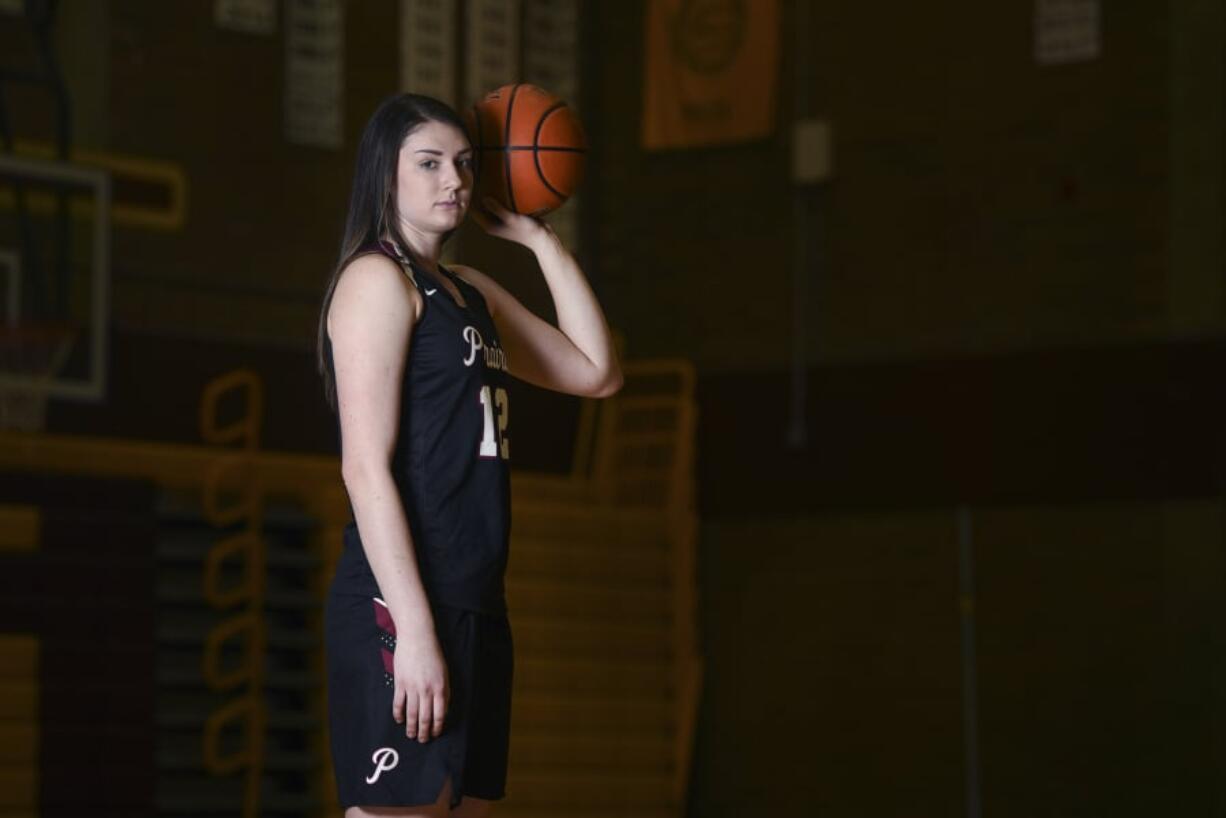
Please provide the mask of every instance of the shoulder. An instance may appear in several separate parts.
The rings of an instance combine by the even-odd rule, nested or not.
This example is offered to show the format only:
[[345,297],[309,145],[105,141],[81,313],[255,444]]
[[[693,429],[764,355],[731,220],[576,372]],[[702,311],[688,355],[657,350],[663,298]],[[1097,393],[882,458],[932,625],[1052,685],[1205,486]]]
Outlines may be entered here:
[[395,292],[413,292],[409,278],[404,269],[398,262],[376,249],[361,251],[349,260],[340,272],[337,284],[337,292],[343,287],[352,289],[357,287],[386,289]]
[[414,322],[421,313],[422,297],[399,263],[373,248],[357,255],[348,261],[339,273],[328,317],[329,330],[338,319],[351,317],[361,320],[373,318],[375,313],[385,317],[406,316]]

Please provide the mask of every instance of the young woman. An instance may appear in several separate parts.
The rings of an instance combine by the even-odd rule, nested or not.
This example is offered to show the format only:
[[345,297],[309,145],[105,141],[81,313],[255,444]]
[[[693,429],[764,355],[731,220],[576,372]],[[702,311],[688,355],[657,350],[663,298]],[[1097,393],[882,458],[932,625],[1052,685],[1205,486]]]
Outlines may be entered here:
[[331,744],[339,797],[348,818],[369,815],[424,816],[482,816],[505,793],[513,656],[503,588],[510,520],[508,461],[512,435],[506,386],[508,375],[560,392],[592,397],[610,396],[621,387],[621,374],[604,316],[579,266],[546,225],[487,201],[472,214],[489,234],[524,245],[535,254],[556,306],[558,327],[539,319],[491,277],[469,267],[441,265],[442,247],[473,205],[472,150],[462,121],[448,106],[429,97],[407,94],[389,98],[375,111],[362,136],[340,260],[324,296],[319,327],[319,362],[327,398],[339,417],[343,478],[354,514],[328,595],[325,618]]

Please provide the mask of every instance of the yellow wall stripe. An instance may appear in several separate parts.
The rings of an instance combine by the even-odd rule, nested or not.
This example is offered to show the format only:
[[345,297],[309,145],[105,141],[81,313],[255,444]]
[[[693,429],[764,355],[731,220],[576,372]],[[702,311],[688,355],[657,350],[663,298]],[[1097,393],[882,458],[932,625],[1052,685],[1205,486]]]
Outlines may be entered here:
[[30,551],[39,549],[41,538],[41,514],[38,507],[0,504],[0,552],[9,551]]
[[39,737],[38,689],[39,681],[39,642],[36,636],[21,634],[0,634],[0,696],[4,701],[0,716],[0,818],[15,818],[36,813],[38,787]]
[[[70,151],[70,161],[74,164],[109,171],[115,181],[135,187],[160,191],[165,200],[164,204],[133,203],[114,196],[117,185],[112,184],[111,220],[114,225],[166,231],[181,230],[185,224],[187,203],[187,177],[182,167],[174,162],[113,154],[85,149]],[[46,160],[56,160],[56,150],[49,144],[17,140],[14,153],[18,157]],[[34,213],[53,213],[55,197],[46,192],[28,192],[26,199],[27,205]],[[93,217],[93,202],[78,195],[72,198],[71,212],[78,218],[89,219]],[[16,201],[13,187],[0,185],[0,209],[13,210]]]

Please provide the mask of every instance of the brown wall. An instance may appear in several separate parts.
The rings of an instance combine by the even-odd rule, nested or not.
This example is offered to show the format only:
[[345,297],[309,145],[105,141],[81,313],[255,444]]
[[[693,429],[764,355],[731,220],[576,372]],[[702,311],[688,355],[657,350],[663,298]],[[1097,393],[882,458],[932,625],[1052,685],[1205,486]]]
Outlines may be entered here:
[[[817,231],[819,244],[806,305],[809,362],[974,354],[1039,345],[1089,345],[1163,336],[1167,320],[1172,62],[1171,19],[1165,3],[1133,4],[1105,12],[1101,60],[1049,69],[1035,65],[1031,40],[1032,2],[989,4],[951,0],[936,4],[905,4],[889,10],[851,2],[813,3],[808,34],[810,113],[833,123],[835,175],[805,229]],[[601,4],[599,106],[604,190],[600,253],[612,304],[642,354],[685,353],[711,371],[781,366],[788,362],[792,251],[787,126],[793,116],[792,3],[785,4],[778,136],[746,145],[687,152],[646,153],[637,146],[643,72],[641,3]],[[1221,215],[1221,167],[1211,185]]]
[[[692,815],[964,815],[958,520],[955,509],[930,511],[833,512],[811,516],[720,518],[704,525],[701,574],[707,676],[692,792]],[[979,751],[984,813],[992,816],[1220,814],[1223,717],[1221,627],[1225,595],[1221,501],[974,509],[970,515],[975,587]]]
[[[964,812],[956,507],[967,503],[976,522],[980,758],[985,815],[1221,813],[1226,795],[1214,776],[1226,751],[1218,735],[1226,701],[1213,682],[1222,669],[1222,447],[1219,440],[1223,258],[1223,11],[1213,2],[1103,4],[1103,57],[1091,63],[1040,69],[1032,59],[1032,2],[988,4],[953,0],[935,4],[811,3],[807,111],[833,123],[836,176],[822,192],[805,194],[810,218],[792,222],[786,125],[792,118],[794,2],[781,3],[785,17],[778,135],[760,142],[686,152],[648,153],[639,148],[644,3],[599,4],[589,72],[599,133],[600,194],[590,229],[607,301],[637,355],[686,355],[700,364],[703,621],[708,665],[690,814],[956,815]],[[808,231],[814,252],[803,298],[807,446],[787,447],[794,229]]]
[[[212,2],[163,3],[151,0],[107,4],[60,4],[57,43],[70,91],[77,147],[178,165],[187,178],[187,218],[181,231],[118,227],[113,234],[113,316],[117,329],[302,350],[313,344],[319,297],[339,247],[358,135],[380,100],[398,90],[397,1],[377,0],[345,5],[343,145],[338,149],[293,145],[284,138],[284,20],[269,37],[225,30],[214,25]],[[453,254],[467,241],[480,264],[493,257],[512,261],[501,274],[531,304],[544,311],[547,294],[521,253],[492,253],[479,231],[469,229],[450,245]],[[45,93],[19,89],[11,99],[17,136],[47,142],[55,133]],[[34,64],[27,37],[18,22],[0,17],[0,42],[11,47],[17,65]]]

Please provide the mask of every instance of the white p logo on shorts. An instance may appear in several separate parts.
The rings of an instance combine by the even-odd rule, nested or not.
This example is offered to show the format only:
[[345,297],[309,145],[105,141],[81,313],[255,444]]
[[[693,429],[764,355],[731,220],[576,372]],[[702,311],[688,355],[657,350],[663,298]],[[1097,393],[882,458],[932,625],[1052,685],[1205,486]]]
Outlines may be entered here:
[[372,760],[376,766],[372,775],[365,779],[367,784],[372,784],[376,782],[380,776],[382,772],[393,769],[397,766],[399,760],[398,753],[394,748],[387,747],[376,750],[372,756]]

